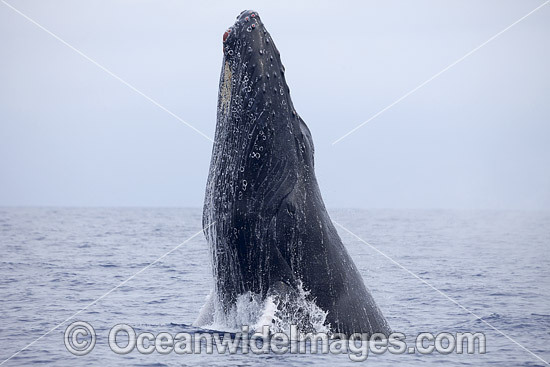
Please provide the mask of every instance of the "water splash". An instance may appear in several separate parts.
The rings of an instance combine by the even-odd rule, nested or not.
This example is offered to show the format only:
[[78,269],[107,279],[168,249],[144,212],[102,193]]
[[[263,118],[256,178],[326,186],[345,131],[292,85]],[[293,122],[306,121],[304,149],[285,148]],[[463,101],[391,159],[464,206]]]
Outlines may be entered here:
[[312,332],[330,332],[330,326],[325,323],[327,314],[309,297],[309,293],[299,285],[297,290],[282,294],[274,293],[263,299],[260,295],[250,292],[240,295],[237,299],[235,305],[225,312],[214,291],[210,293],[205,304],[201,309],[197,320],[193,325],[209,329],[233,332],[240,332],[243,325],[248,325],[251,332],[260,331],[264,325],[270,326],[270,333],[284,332],[289,335],[291,325],[297,325],[298,331],[303,333]]

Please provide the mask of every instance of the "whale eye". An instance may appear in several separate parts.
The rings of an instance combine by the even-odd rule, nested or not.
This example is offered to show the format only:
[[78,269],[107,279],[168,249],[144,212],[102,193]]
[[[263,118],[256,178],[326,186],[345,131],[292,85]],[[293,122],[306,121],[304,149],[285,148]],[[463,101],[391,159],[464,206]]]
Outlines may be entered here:
[[245,21],[249,22],[247,21],[249,21],[249,17],[245,17]]
[[256,16],[255,13],[252,13],[250,16],[254,18]]

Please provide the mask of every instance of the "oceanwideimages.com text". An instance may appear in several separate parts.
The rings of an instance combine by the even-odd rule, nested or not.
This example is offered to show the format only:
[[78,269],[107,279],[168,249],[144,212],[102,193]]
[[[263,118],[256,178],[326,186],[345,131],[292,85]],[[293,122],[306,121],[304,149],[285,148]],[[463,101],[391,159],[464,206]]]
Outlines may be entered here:
[[[111,328],[107,336],[109,348],[116,354],[138,353],[145,354],[157,353],[162,354],[215,354],[246,354],[250,353],[257,354],[347,354],[352,361],[365,361],[370,354],[382,354],[386,353],[399,354],[429,354],[433,353],[446,354],[482,354],[486,353],[486,338],[483,333],[462,332],[420,333],[409,341],[404,333],[394,332],[389,335],[357,333],[349,335],[335,333],[329,334],[320,332],[310,333],[299,332],[297,325],[291,325],[289,333],[279,332],[271,333],[269,326],[263,326],[260,331],[253,332],[249,326],[243,326],[239,332],[234,333],[200,332],[194,333],[182,332],[178,333],[162,332],[158,333],[146,332],[138,332],[129,324],[118,324]],[[88,322],[78,321],[68,326],[65,332],[65,347],[74,355],[86,355],[94,349],[97,337],[94,329]]]

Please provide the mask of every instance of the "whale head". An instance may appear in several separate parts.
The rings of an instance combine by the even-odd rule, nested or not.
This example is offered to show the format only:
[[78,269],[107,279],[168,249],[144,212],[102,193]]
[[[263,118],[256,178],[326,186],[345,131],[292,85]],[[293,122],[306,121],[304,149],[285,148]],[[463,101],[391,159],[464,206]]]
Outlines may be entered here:
[[239,125],[246,124],[251,118],[254,122],[259,116],[265,119],[268,112],[280,122],[287,117],[296,116],[289,94],[290,90],[285,79],[285,69],[281,61],[280,55],[270,35],[257,12],[252,10],[245,10],[237,18],[236,22],[223,33],[223,66],[220,81],[220,91],[218,109],[218,120],[235,122]]

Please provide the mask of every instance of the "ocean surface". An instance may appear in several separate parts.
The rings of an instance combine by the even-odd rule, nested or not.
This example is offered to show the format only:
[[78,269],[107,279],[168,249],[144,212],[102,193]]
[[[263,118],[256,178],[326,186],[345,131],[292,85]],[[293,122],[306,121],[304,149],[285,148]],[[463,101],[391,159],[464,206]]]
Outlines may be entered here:
[[[347,354],[211,354],[189,355],[152,353],[145,355],[136,350],[124,355],[115,354],[108,346],[108,332],[115,324],[126,323],[138,332],[171,333],[213,332],[192,326],[212,287],[209,249],[201,234],[201,209],[77,208],[2,208],[0,215],[0,363],[23,348],[28,347],[5,362],[4,366],[41,364],[67,366],[101,365],[164,366],[191,366],[196,365],[229,366],[277,365],[286,367],[317,364],[340,366],[367,363],[372,366],[418,365],[449,366],[470,365],[543,366],[550,358],[550,212],[378,210],[330,210],[332,219],[355,235],[337,226],[340,235],[392,329],[405,334],[409,344],[420,332],[483,332],[486,336],[487,354],[370,354],[365,362],[352,362]],[[95,348],[87,355],[75,356],[65,348],[64,330],[75,320],[85,321],[92,325],[97,335]]]

